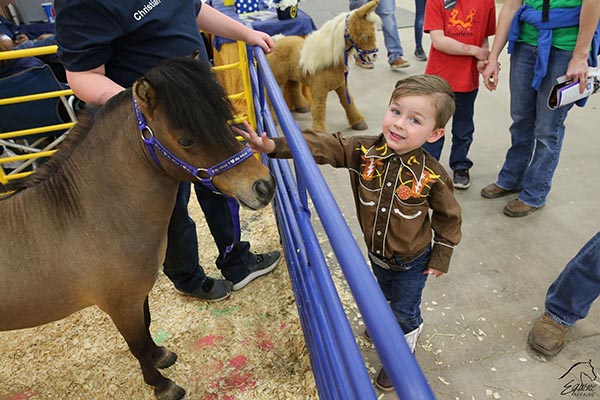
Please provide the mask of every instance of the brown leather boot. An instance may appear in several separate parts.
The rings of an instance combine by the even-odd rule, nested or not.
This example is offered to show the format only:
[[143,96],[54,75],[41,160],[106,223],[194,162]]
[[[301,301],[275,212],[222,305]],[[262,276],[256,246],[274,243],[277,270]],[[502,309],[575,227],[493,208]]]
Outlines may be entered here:
[[507,216],[515,218],[522,217],[526,216],[538,210],[544,206],[536,207],[530,206],[524,203],[518,199],[515,199],[511,201],[504,207],[503,212]]
[[481,190],[481,196],[488,199],[493,199],[520,192],[520,189],[504,189],[500,187],[494,183],[488,185]]
[[532,349],[546,356],[553,356],[560,352],[564,346],[566,337],[570,328],[557,322],[545,313],[535,322],[528,335],[528,343]]

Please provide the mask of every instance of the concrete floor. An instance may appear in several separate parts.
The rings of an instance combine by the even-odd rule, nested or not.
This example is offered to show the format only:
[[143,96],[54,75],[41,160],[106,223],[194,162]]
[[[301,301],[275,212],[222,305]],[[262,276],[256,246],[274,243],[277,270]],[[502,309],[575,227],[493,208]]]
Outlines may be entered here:
[[[598,197],[600,192],[592,171],[599,166],[600,138],[598,134],[600,95],[593,96],[584,109],[576,107],[569,114],[561,159],[553,180],[553,187],[545,208],[525,218],[513,219],[502,215],[502,208],[512,197],[490,200],[480,197],[480,189],[495,180],[509,144],[509,124],[508,57],[505,50],[501,59],[503,66],[499,89],[491,94],[482,86],[476,104],[476,132],[470,155],[474,163],[471,189],[455,192],[463,211],[463,241],[455,251],[449,275],[430,280],[425,288],[422,309],[426,324],[415,354],[438,399],[561,399],[569,396],[561,394],[567,378],[559,379],[574,363],[591,360],[598,376],[594,392],[587,392],[588,398],[600,398],[600,305],[595,304],[587,318],[577,323],[569,335],[566,348],[553,359],[544,359],[527,347],[527,335],[532,323],[543,311],[546,290],[572,256],[599,230]],[[394,84],[398,79],[423,72],[426,64],[413,59],[414,43],[412,27],[400,28],[402,43],[411,66],[402,72],[391,71],[386,62],[382,35],[379,31],[380,56],[373,70],[364,70],[352,65],[349,76],[349,87],[373,134],[379,133],[381,121]],[[354,213],[346,171],[322,166],[322,171],[360,245],[364,248]],[[299,6],[314,18],[317,25],[347,9],[347,0],[306,1]],[[358,133],[349,129],[342,109],[332,92],[328,100],[328,131],[341,131],[348,135]],[[374,349],[363,345],[362,349],[368,364],[378,370],[379,364]],[[410,0],[398,0],[398,11],[414,12],[414,6]],[[311,127],[310,115],[294,114],[302,127]],[[447,167],[448,145],[444,150],[442,161]],[[387,400],[397,398],[394,393],[379,397]],[[425,34],[424,45],[428,49],[429,37]],[[363,328],[356,325],[358,335]]]

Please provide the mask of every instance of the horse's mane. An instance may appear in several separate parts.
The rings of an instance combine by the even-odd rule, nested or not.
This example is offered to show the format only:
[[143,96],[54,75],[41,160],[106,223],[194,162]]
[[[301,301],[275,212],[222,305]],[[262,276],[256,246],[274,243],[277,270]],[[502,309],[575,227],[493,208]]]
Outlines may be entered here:
[[[155,90],[157,105],[165,110],[171,126],[191,134],[191,139],[197,142],[199,132],[202,132],[202,140],[212,146],[231,147],[232,140],[222,133],[232,134],[227,124],[232,118],[232,107],[224,90],[216,80],[207,64],[195,61],[190,58],[166,60],[151,70],[145,77]],[[36,185],[47,180],[58,172],[90,131],[95,121],[126,102],[131,103],[131,88],[114,96],[102,107],[93,111],[86,110],[78,116],[78,122],[69,132],[56,153],[34,173],[24,178],[12,181],[2,187],[3,192],[16,192]]]
[[345,40],[344,36],[346,15],[350,14],[350,12],[345,12],[324,23],[322,27],[308,35],[301,50],[300,57],[300,62],[303,74],[313,74],[322,69],[338,65],[344,62]]
[[158,67],[152,69],[144,78],[155,88],[157,105],[166,111],[170,125],[174,128],[193,135],[188,138],[197,143],[202,133],[202,141],[212,146],[231,147],[231,140],[232,134],[227,122],[233,119],[232,106],[223,88],[216,79],[207,63],[196,61],[190,58],[177,58],[166,60],[160,63]]
[[[356,10],[342,13],[332,19],[325,22],[321,28],[308,35],[301,50],[300,57],[300,63],[303,74],[313,74],[323,69],[339,65],[344,63],[344,55],[346,48],[346,40],[344,36],[345,32],[346,16],[357,11]],[[367,14],[366,19],[375,24],[381,23],[381,19],[373,11]],[[353,48],[350,53],[354,52]],[[349,21],[353,20],[349,17]]]

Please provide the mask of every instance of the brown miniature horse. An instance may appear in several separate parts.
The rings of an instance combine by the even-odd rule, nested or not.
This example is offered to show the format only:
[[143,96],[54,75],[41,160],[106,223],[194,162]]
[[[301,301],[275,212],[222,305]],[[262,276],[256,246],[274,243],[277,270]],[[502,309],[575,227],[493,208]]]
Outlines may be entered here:
[[147,296],[153,286],[165,255],[167,230],[180,181],[200,179],[251,209],[263,208],[273,198],[275,183],[268,170],[236,140],[227,124],[232,117],[229,101],[207,66],[190,59],[166,60],[134,84],[133,88],[114,97],[94,114],[78,123],[60,149],[37,173],[21,181],[13,181],[5,188],[15,193],[0,202],[1,227],[0,232],[0,330],[12,330],[31,327],[58,320],[86,307],[96,305],[109,315],[140,363],[145,382],[154,387],[156,398],[166,400],[181,399],[186,392],[156,369],[170,367],[176,360],[176,354],[154,343],[148,330],[151,322]]
[[[278,85],[285,88],[292,111],[303,112],[311,111],[313,120],[312,129],[326,131],[326,104],[327,96],[330,91],[335,91],[344,110],[351,127],[356,130],[366,130],[368,126],[348,90],[347,78],[348,68],[348,58],[356,51],[367,57],[377,51],[376,36],[376,24],[381,21],[374,11],[379,1],[370,1],[361,7],[351,12],[343,13],[328,21],[318,30],[313,32],[305,39],[299,36],[290,36],[279,39],[273,52],[266,56]],[[312,100],[312,107],[301,93],[301,83],[309,87]]]

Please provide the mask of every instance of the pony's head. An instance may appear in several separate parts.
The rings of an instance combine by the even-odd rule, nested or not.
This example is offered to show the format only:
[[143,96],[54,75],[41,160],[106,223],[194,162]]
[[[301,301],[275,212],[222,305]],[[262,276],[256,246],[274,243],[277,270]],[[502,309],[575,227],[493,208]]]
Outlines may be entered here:
[[346,29],[347,31],[346,40],[350,42],[350,45],[366,59],[373,61],[377,50],[376,33],[376,24],[380,24],[381,20],[374,11],[378,4],[378,0],[372,0],[355,10],[348,16]]
[[[145,129],[142,134],[146,140],[152,136],[177,159],[202,171],[207,170],[239,153],[243,148],[231,131],[228,122],[233,119],[230,103],[225,92],[212,73],[208,65],[188,58],[179,58],[164,61],[136,82],[133,87],[133,95],[145,122],[150,129]],[[245,206],[255,209],[265,206],[273,198],[275,183],[267,168],[254,157],[249,157],[230,168],[224,168],[212,178],[212,183],[220,192],[236,198]],[[176,179],[189,181],[196,179],[182,165],[157,148],[153,156],[152,146],[148,146],[149,153],[166,173]],[[205,172],[200,172],[198,177],[206,178]]]

